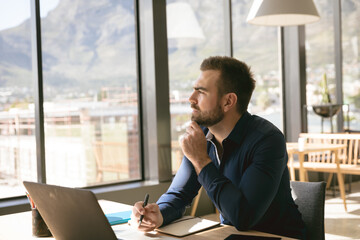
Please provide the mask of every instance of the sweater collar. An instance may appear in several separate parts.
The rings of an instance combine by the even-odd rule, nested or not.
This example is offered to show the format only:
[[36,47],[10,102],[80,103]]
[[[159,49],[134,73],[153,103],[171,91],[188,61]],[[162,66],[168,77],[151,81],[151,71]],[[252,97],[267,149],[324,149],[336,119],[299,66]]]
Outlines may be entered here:
[[[240,145],[244,135],[245,135],[246,130],[246,126],[249,119],[250,119],[251,115],[250,113],[246,111],[243,114],[236,124],[235,125],[235,126],[228,136],[229,137],[226,137],[224,141],[227,139],[231,140],[231,141],[235,142]],[[206,138],[208,141],[212,140],[214,136],[213,135],[209,130],[210,129],[206,129]]]

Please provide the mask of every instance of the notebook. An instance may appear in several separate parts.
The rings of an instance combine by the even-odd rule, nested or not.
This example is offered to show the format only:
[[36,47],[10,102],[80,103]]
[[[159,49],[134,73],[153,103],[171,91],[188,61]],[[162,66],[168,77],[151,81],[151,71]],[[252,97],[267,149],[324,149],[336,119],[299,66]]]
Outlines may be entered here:
[[75,240],[84,239],[91,240],[136,239],[174,239],[172,238],[148,234],[147,235],[125,224],[117,225],[113,229],[101,208],[95,195],[90,190],[76,189],[24,181],[23,183],[52,234],[58,240]]
[[191,234],[211,228],[220,225],[220,222],[213,221],[201,218],[199,217],[185,216],[168,225],[158,228],[157,231],[163,233],[179,237],[183,237]]
[[110,224],[110,225],[114,225],[123,223],[127,223],[131,218],[132,211],[130,210],[128,211],[124,211],[112,213],[106,214],[105,215],[108,220]]

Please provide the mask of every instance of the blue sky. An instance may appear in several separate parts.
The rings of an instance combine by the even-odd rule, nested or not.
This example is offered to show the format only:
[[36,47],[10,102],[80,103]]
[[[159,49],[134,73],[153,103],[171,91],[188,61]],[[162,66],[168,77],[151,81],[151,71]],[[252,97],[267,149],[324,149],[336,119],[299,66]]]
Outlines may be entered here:
[[[30,0],[0,0],[0,31],[6,29],[18,26],[30,17]],[[47,16],[48,12],[55,8],[58,4],[60,0],[40,0],[41,18]]]

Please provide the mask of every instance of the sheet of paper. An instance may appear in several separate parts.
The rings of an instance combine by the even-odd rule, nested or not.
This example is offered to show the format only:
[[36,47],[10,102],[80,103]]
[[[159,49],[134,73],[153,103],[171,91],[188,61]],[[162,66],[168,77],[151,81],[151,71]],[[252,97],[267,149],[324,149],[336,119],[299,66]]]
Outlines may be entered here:
[[130,205],[120,203],[112,201],[105,200],[101,199],[102,200],[98,200],[98,202],[100,206],[104,212],[106,214],[118,212],[132,210],[132,206]]
[[133,239],[140,240],[175,240],[175,238],[169,236],[161,235],[155,231],[146,233],[140,231],[136,229],[135,229],[127,224],[122,224],[118,225],[112,226],[116,236],[119,240],[135,240]]

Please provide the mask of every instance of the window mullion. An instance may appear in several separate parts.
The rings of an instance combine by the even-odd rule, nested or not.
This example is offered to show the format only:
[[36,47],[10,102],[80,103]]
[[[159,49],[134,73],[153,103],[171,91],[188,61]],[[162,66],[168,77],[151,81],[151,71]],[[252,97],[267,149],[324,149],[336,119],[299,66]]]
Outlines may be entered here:
[[43,100],[43,85],[42,62],[41,33],[41,28],[40,9],[39,0],[31,0],[31,22],[32,62],[32,68],[33,78],[35,90],[34,102],[35,106],[35,125],[36,147],[37,171],[37,176],[38,182],[46,183],[45,153],[44,130],[44,123]]

